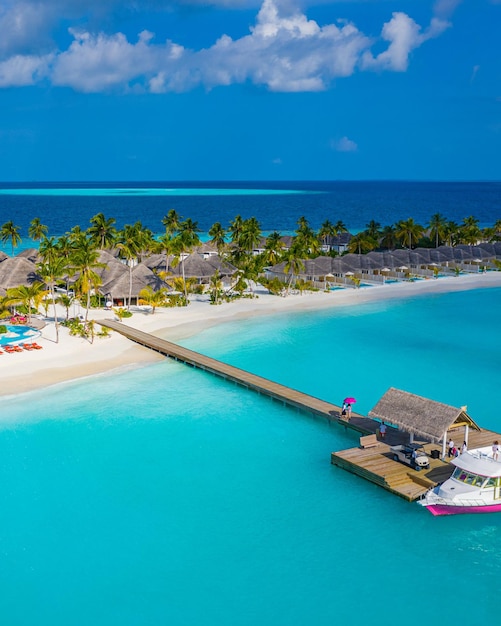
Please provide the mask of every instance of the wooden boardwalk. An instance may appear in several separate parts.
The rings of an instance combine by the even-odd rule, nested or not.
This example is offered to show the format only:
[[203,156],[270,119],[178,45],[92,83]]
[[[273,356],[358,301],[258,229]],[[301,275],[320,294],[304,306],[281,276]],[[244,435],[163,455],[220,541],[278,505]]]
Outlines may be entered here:
[[98,323],[115,331],[135,342],[188,365],[217,375],[289,406],[324,418],[330,421],[338,422],[362,434],[369,434],[373,432],[371,420],[353,413],[351,422],[341,419],[341,407],[301,392],[217,360],[129,326],[123,323],[112,320],[103,320]]
[[[298,410],[327,419],[329,422],[336,423],[361,435],[377,434],[379,422],[354,412],[349,422],[341,416],[341,407],[217,360],[114,320],[102,320],[98,323],[115,331],[137,343],[173,359],[219,376]],[[358,475],[410,501],[418,499],[429,489],[444,481],[451,475],[453,468],[448,462],[437,459],[430,459],[430,469],[417,471],[399,462],[394,461],[389,446],[408,442],[408,434],[389,427],[384,442],[380,441],[376,447],[365,449],[359,447],[332,453],[331,458],[332,464]],[[491,445],[494,440],[501,440],[501,435],[490,431],[483,430],[479,432],[471,430],[469,436],[469,447],[473,448]],[[422,442],[428,454],[433,450],[441,449],[439,445]],[[458,437],[458,432],[450,432],[452,437]]]

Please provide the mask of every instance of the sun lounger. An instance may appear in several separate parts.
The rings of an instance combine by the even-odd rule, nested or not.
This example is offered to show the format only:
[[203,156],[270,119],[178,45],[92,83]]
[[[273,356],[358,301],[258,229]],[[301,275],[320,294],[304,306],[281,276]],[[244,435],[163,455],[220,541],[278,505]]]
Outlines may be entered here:
[[43,347],[38,344],[33,342],[31,345],[34,349],[39,350],[43,348]]
[[35,348],[31,345],[26,343],[22,344],[20,344],[21,348],[23,348],[25,350],[30,351],[34,349]]

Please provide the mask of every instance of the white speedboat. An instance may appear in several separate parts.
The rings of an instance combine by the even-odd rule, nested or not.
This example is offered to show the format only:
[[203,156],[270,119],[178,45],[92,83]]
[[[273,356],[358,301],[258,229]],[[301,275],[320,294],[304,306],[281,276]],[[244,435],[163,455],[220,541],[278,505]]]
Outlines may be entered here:
[[451,477],[442,484],[429,491],[418,503],[426,508],[434,515],[441,515],[496,512],[501,510],[501,452],[498,458],[494,458],[492,447],[484,447],[467,451],[450,461],[456,467]]

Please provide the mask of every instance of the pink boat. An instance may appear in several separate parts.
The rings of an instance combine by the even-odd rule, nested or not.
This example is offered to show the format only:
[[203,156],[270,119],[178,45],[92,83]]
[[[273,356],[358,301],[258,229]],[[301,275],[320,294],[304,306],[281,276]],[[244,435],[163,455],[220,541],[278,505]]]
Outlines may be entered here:
[[490,447],[484,447],[465,452],[451,461],[456,467],[451,477],[441,485],[429,491],[418,503],[426,508],[434,515],[444,515],[474,513],[487,513],[501,511],[501,452],[497,452],[497,444]]

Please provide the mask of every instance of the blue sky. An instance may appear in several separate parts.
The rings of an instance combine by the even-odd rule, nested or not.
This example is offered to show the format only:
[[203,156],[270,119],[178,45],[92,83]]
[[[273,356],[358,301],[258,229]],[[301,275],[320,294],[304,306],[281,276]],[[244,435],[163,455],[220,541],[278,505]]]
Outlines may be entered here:
[[501,0],[263,0],[165,1],[145,0],[0,0],[0,181],[135,180],[357,180],[362,179],[495,180],[501,179]]

